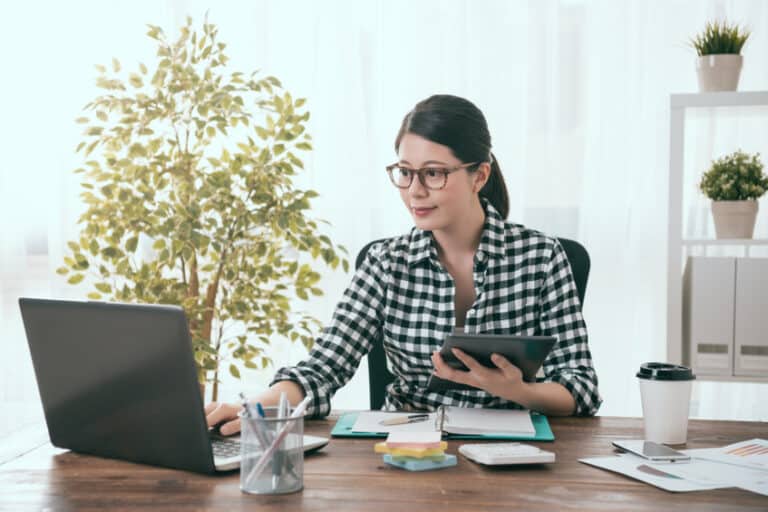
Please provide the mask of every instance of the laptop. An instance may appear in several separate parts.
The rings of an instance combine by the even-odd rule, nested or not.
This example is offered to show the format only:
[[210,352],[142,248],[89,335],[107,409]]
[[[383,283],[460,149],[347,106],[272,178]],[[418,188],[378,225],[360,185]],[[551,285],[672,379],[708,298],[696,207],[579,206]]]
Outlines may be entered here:
[[[170,305],[148,305],[21,298],[19,302],[50,438],[53,445],[81,453],[209,474],[239,468],[240,449],[238,438],[225,438],[211,433],[207,427],[186,317],[182,308]],[[328,437],[304,436],[304,452],[318,449],[328,443]]]

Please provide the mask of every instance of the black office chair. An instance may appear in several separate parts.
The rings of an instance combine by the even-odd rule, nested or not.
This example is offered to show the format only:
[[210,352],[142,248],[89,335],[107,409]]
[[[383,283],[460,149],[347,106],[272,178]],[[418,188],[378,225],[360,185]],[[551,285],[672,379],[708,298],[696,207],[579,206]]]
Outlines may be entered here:
[[[385,398],[386,386],[394,380],[394,376],[388,371],[386,363],[386,355],[383,348],[382,339],[373,340],[373,346],[368,355],[369,391],[370,409],[375,410],[382,408]],[[587,250],[578,242],[564,238],[557,238],[565,251],[571,267],[580,302],[583,304],[590,268],[590,259]],[[374,244],[385,239],[379,239],[368,243],[358,253],[355,264],[355,269],[360,267],[370,247]]]

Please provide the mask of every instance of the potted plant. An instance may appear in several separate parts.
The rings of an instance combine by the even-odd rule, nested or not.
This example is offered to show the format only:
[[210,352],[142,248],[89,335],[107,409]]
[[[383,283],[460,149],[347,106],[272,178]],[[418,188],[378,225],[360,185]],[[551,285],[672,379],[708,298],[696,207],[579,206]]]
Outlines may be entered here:
[[743,58],[740,54],[743,46],[749,37],[751,33],[736,24],[730,24],[726,21],[720,22],[715,21],[707,23],[704,31],[692,38],[690,43],[698,53],[697,72],[700,92],[723,91],[733,91],[737,89]]
[[294,99],[273,76],[258,78],[257,73],[226,72],[225,44],[217,39],[217,27],[206,22],[195,30],[189,17],[177,40],[170,42],[159,27],[149,25],[148,36],[157,41],[157,59],[151,69],[143,64],[123,80],[119,60],[113,59],[111,70],[99,65],[97,85],[106,91],[84,107],[88,114],[77,120],[85,125],[84,139],[76,149],[84,155],[82,196],[87,208],[78,221],[83,227],[79,239],[68,243],[71,252],[58,270],[73,286],[84,281],[95,288],[87,297],[128,302],[175,304],[183,306],[188,317],[201,388],[213,382],[212,399],[217,399],[220,368],[226,363],[231,374],[240,377],[239,367],[258,368],[271,364],[263,349],[277,337],[312,345],[318,320],[295,309],[296,300],[322,294],[314,260],[333,268],[349,268],[345,249],[331,242],[307,214],[315,191],[296,188],[292,179],[303,166],[297,152],[311,150],[310,136],[305,131],[305,99]]
[[717,238],[752,238],[758,209],[758,200],[768,189],[768,176],[763,171],[763,166],[758,154],[750,155],[739,150],[712,162],[710,169],[703,174],[699,187],[702,192],[712,200],[712,209]]

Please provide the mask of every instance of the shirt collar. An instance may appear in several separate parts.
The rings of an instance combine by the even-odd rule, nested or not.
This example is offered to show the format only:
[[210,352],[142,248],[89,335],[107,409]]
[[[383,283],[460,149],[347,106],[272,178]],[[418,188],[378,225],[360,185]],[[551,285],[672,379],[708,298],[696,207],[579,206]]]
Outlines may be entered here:
[[[505,254],[505,223],[498,211],[486,201],[483,197],[481,200],[486,213],[483,231],[477,253],[477,258],[482,260],[487,256],[493,258],[502,258]],[[408,258],[408,266],[415,266],[425,261],[438,262],[436,245],[431,231],[426,231],[413,227],[410,238]]]

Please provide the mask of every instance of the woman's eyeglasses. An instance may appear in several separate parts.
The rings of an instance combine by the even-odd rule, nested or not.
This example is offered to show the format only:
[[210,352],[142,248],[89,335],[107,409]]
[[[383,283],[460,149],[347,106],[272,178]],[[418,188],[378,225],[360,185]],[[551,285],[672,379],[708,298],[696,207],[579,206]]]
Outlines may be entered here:
[[427,167],[419,169],[412,169],[401,165],[397,163],[387,166],[386,169],[391,181],[397,188],[406,189],[410,187],[413,181],[414,175],[418,175],[419,182],[426,188],[432,190],[437,190],[445,188],[449,174],[478,164],[478,162],[474,162],[453,167]]

